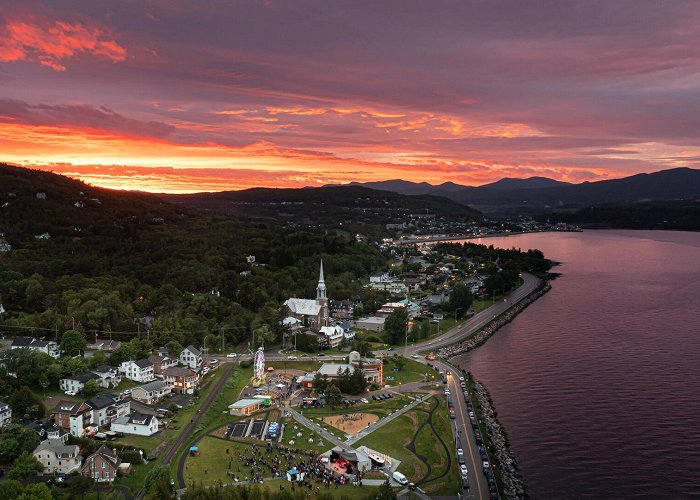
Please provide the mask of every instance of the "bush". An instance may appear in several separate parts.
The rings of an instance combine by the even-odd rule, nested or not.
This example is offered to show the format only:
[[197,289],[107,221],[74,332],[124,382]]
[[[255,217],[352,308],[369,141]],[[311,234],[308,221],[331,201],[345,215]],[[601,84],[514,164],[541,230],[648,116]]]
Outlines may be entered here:
[[369,334],[371,335],[367,335],[366,340],[369,342],[383,343],[384,341],[382,338],[375,334]]
[[252,360],[244,360],[240,362],[240,367],[243,368],[249,368],[251,367],[253,363]]

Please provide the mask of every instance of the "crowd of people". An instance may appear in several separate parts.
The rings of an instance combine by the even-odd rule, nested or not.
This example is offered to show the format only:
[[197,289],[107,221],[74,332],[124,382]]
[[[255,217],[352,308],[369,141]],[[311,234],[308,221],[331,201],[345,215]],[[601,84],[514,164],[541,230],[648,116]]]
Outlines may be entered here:
[[[322,488],[330,489],[334,484],[336,488],[351,481],[356,485],[362,486],[359,476],[351,479],[344,475],[339,474],[325,464],[315,452],[281,446],[274,443],[268,443],[263,447],[253,442],[250,448],[242,452],[236,450],[229,461],[227,474],[236,482],[262,483],[267,478],[287,478],[289,471],[297,471],[291,478],[291,489],[300,488],[307,488],[310,492],[318,491]],[[234,459],[238,463],[234,466]]]

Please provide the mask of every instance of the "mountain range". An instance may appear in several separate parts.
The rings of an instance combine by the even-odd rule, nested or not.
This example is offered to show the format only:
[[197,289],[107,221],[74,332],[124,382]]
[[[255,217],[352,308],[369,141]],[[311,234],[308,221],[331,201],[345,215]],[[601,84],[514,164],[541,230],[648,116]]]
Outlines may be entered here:
[[572,184],[558,181],[544,177],[533,177],[526,179],[505,178],[493,183],[475,187],[458,185],[451,182],[435,185],[398,180],[363,183],[357,185],[412,195],[427,194],[446,197],[461,204],[467,205],[488,215],[530,215],[556,211],[572,211],[591,206],[625,206],[658,201],[700,200],[700,169],[676,168],[652,173],[637,174],[624,178]]

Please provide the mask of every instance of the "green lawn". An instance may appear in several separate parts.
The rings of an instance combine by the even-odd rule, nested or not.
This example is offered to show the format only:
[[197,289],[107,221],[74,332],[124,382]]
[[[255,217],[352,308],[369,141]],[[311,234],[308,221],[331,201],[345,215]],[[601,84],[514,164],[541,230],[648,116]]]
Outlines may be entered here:
[[[344,485],[337,488],[333,485],[329,489],[321,488],[319,494],[329,494],[338,499],[359,500],[363,500],[371,496],[373,497],[378,488],[369,486],[355,487],[351,485]],[[261,485],[254,485],[248,498],[263,498],[276,497],[281,492],[280,485],[286,492],[291,492],[292,484],[284,479],[277,479],[275,480],[266,481]],[[296,488],[296,492],[309,490]],[[231,488],[236,486],[227,486]]]
[[[289,444],[290,439],[295,441],[294,448],[299,448],[305,450],[313,450],[320,454],[332,448],[333,446],[330,442],[320,437],[314,432],[290,418],[286,418],[284,422],[281,442],[285,445],[293,446]],[[302,432],[304,437],[300,438],[296,436],[297,432]],[[309,438],[313,438],[314,442],[309,444],[308,440]],[[323,445],[319,447],[318,442],[320,438]],[[294,425],[298,426],[296,430],[294,430]]]
[[152,461],[145,464],[132,464],[132,473],[127,477],[120,477],[115,480],[115,484],[128,487],[134,495],[143,487],[145,478],[149,471],[156,465],[157,461]]
[[396,367],[393,361],[393,356],[386,356],[384,359],[384,377],[385,383],[393,386],[411,382],[424,381],[426,382],[437,381],[439,377],[435,371],[423,364],[411,359],[404,358],[404,365],[399,372],[393,371]]
[[[413,482],[421,480],[428,474],[428,467],[419,457],[423,457],[431,466],[430,476],[420,485],[433,495],[451,495],[460,490],[455,447],[452,434],[450,421],[444,397],[433,397],[415,409],[410,411],[388,424],[378,429],[358,442],[356,446],[365,445],[402,461],[399,470]],[[435,433],[427,422],[429,412],[434,409],[432,421]],[[415,434],[415,452],[408,448]],[[447,447],[447,451],[436,437],[435,431]]]

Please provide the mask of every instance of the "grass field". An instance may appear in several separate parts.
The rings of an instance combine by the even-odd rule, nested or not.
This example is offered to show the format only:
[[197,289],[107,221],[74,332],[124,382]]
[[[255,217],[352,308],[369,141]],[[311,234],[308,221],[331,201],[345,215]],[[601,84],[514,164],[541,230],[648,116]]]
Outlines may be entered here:
[[[348,485],[344,485],[338,487],[332,486],[328,489],[322,488],[317,492],[321,495],[332,495],[334,499],[362,500],[374,496],[378,488],[369,486],[355,487]],[[261,484],[253,485],[248,499],[258,499],[276,497],[283,491],[291,492],[292,484],[284,479],[268,480]],[[298,492],[301,491],[306,492],[311,490],[303,489],[300,490],[297,486],[294,491]],[[318,496],[314,488],[311,498],[315,498]],[[234,486],[225,486],[228,487],[236,487]]]
[[[433,397],[425,403],[408,412],[390,423],[378,429],[358,442],[356,446],[365,445],[396,458],[402,462],[398,470],[413,482],[421,481],[420,485],[433,495],[452,495],[460,490],[456,458],[456,451],[451,431],[450,421],[444,397]],[[433,409],[432,428],[429,423],[429,414]],[[415,440],[411,449],[414,436]]]
[[404,365],[399,372],[393,371],[396,366],[393,361],[393,356],[386,356],[384,359],[384,378],[386,383],[393,386],[412,382],[423,381],[429,382],[438,380],[438,374],[432,369],[423,364],[411,359],[404,358]]
[[[334,446],[329,442],[322,438],[316,433],[299,424],[291,418],[287,418],[284,423],[281,442],[285,445],[292,446],[288,442],[293,439],[295,443],[292,447],[307,450],[312,450],[320,454],[332,448]],[[302,438],[297,437],[298,432],[304,433]],[[318,446],[318,440],[321,439],[323,446]],[[314,442],[309,444],[308,440],[309,438],[313,438]],[[297,426],[297,430],[293,430],[295,425]]]

